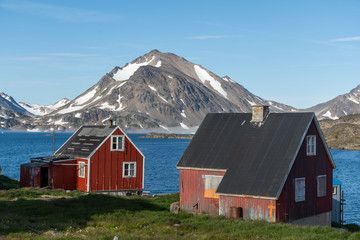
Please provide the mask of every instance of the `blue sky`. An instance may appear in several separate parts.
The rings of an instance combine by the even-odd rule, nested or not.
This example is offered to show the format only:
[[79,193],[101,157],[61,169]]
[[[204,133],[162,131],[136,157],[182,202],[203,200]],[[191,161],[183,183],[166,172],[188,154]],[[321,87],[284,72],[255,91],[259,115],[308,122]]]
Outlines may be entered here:
[[105,74],[117,66],[121,66],[154,49],[179,55],[210,70],[220,76],[228,75],[253,93],[263,98],[280,102],[299,108],[305,108],[329,100],[354,88],[360,83],[360,1],[249,1],[186,1],[91,1],[87,0],[21,1],[0,0],[0,91],[12,96],[18,101],[42,104],[51,104],[65,97],[71,100],[92,86]]

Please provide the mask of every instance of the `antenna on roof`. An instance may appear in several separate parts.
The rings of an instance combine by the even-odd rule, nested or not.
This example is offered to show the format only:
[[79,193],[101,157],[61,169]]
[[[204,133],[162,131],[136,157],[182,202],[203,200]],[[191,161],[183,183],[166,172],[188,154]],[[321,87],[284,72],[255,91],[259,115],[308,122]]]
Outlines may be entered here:
[[55,127],[54,125],[53,132],[50,134],[45,134],[45,136],[52,136],[53,138],[52,149],[53,155],[55,152],[55,135],[56,137],[55,131]]

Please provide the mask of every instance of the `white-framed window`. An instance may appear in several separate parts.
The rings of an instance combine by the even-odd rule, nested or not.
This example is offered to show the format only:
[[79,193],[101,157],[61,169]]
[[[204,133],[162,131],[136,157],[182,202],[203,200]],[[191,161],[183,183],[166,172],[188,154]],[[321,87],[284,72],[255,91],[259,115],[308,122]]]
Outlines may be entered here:
[[319,175],[321,176],[317,176],[317,197],[322,197],[326,196],[326,175]]
[[298,202],[305,201],[305,178],[295,178],[295,202]]
[[316,136],[314,135],[309,135],[309,137],[308,135],[306,139],[307,141],[306,148],[306,152],[307,156],[312,156],[316,155]]
[[124,151],[124,141],[125,139],[123,135],[114,135],[112,136],[111,137],[111,151]]
[[85,178],[85,162],[79,162],[78,176],[82,178]]
[[124,162],[123,165],[123,177],[136,177],[136,162]]

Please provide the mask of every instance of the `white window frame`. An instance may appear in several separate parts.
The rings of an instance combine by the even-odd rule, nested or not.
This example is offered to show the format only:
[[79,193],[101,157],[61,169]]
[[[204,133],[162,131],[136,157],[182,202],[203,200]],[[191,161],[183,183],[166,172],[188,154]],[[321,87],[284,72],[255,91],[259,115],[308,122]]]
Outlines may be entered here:
[[309,156],[315,156],[316,154],[316,135],[308,135],[306,138],[306,155]]
[[[136,162],[123,162],[123,178],[132,178],[136,177]],[[133,166],[133,175],[131,175],[131,166]],[[126,166],[128,166],[127,168],[126,170]],[[127,170],[127,174],[126,172]]]
[[[111,151],[124,151],[125,145],[125,136],[123,135],[112,135],[111,138],[111,147],[110,145]],[[116,138],[116,144],[115,142],[116,147],[114,149],[114,138]],[[121,148],[119,148],[119,141],[120,143],[119,139],[121,138]]]
[[[324,175],[320,175],[318,176],[317,177],[317,197],[323,197],[327,195],[326,188],[327,187],[326,184],[326,177],[328,176]],[[324,188],[322,189],[319,187],[323,186]],[[320,182],[323,181],[323,183]]]
[[82,161],[81,161],[77,163],[79,164],[78,174],[79,178],[85,178],[86,174],[86,167],[85,169],[86,163]]
[[295,202],[301,202],[306,200],[306,179],[304,178],[295,178],[294,182],[295,186]]

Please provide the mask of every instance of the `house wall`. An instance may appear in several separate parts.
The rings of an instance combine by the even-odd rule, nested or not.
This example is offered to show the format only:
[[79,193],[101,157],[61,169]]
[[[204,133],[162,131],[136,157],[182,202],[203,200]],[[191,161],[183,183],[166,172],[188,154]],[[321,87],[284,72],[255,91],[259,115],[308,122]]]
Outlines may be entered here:
[[332,221],[340,224],[341,222],[341,185],[333,185],[333,187],[335,190],[335,194],[333,194],[333,202],[332,217]]
[[[40,176],[41,166],[35,167],[29,166],[25,164],[22,164],[20,168],[20,187],[40,187]],[[43,165],[46,166],[48,165]]]
[[276,222],[276,200],[268,199],[256,198],[248,196],[249,197],[230,196],[220,195],[220,214],[228,218],[231,216],[231,207],[241,207],[243,214],[243,220],[263,220],[269,222]]
[[75,159],[71,161],[64,161],[55,163],[50,165],[49,185],[54,188],[59,189],[71,190],[76,189],[76,186],[77,168]]
[[[215,215],[219,215],[219,196],[206,197],[205,196],[205,175],[223,176],[226,173],[223,171],[211,171],[199,170],[183,169],[179,169],[180,201],[180,209],[191,212],[204,212]],[[207,194],[209,196],[212,194]]]
[[[301,146],[292,168],[285,183],[277,203],[277,219],[280,221],[293,221],[301,218],[305,218],[332,211],[332,166],[328,157],[325,147],[322,143],[321,139],[313,120],[306,135],[316,135],[316,156],[306,156],[306,136]],[[305,177],[305,201],[299,202],[295,202],[295,186],[294,179]],[[317,197],[317,176],[326,174],[326,196],[322,197]]]
[[[88,175],[88,161],[87,159],[77,158],[76,161],[77,164],[76,169],[76,189],[82,191],[87,191]],[[85,162],[85,177],[79,177],[79,162]]]
[[[144,161],[143,157],[126,136],[125,138],[125,147],[124,151],[111,151],[111,137],[106,141],[91,158],[90,169],[90,191],[110,191],[133,190],[143,191],[143,165]],[[129,177],[123,178],[123,162],[136,162],[136,177]],[[118,128],[113,135],[124,135]]]

